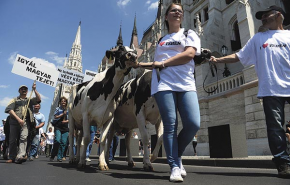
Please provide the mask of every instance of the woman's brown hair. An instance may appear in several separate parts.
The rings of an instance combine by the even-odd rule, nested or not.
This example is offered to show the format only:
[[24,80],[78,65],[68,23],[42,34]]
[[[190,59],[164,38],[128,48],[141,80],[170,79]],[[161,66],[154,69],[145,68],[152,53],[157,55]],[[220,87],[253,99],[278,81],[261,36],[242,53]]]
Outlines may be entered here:
[[62,96],[59,101],[59,106],[61,106],[61,101],[64,100],[66,101],[66,107],[68,103],[68,99],[66,97]]
[[[168,7],[165,13],[165,16],[167,16],[169,12],[169,11],[172,7],[173,5],[177,5],[181,7],[182,11],[183,10],[183,6],[179,3],[171,3]],[[169,25],[167,20],[165,20],[165,25],[166,25],[168,32],[169,30]],[[180,26],[181,28],[181,25]]]

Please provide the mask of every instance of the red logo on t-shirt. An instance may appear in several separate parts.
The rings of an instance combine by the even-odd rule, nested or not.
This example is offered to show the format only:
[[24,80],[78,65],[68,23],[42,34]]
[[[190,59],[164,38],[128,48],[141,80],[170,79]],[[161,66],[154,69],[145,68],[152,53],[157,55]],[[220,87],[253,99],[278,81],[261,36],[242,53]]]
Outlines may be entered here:
[[268,46],[268,43],[266,43],[262,45],[264,49],[265,48]]
[[164,41],[160,43],[160,47],[161,46],[166,43]]

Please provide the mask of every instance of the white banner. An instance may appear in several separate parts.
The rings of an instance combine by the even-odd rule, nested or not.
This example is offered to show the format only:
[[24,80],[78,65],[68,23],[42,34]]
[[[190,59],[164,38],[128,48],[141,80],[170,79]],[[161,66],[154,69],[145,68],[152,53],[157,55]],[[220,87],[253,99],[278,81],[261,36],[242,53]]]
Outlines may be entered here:
[[38,81],[47,85],[49,85],[53,87],[56,87],[57,79],[59,75],[59,73],[55,68],[51,67],[50,68],[47,64],[40,62],[36,62],[31,59],[28,58],[21,55],[17,54],[12,70],[12,73],[34,80]]
[[72,85],[77,84],[78,84],[82,83],[84,78],[84,74],[76,71],[67,69],[62,67],[60,67],[58,68],[59,74],[59,76],[57,81],[60,83],[61,83],[72,86]]
[[89,81],[93,79],[97,73],[97,72],[92,71],[88,70],[87,71],[86,69],[84,78],[83,82]]

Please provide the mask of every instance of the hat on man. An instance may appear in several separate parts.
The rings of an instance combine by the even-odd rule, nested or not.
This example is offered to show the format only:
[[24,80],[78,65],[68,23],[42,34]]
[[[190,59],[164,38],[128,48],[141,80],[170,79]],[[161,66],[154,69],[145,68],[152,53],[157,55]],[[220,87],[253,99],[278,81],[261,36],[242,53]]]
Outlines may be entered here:
[[255,17],[259,20],[261,20],[263,14],[268,12],[271,11],[276,10],[274,11],[279,11],[284,17],[286,20],[286,14],[284,10],[280,7],[273,5],[269,7],[264,10],[260,11],[258,11],[255,15]]
[[6,122],[6,119],[1,120],[5,122]]
[[21,85],[19,88],[19,90],[24,87],[24,88],[28,89],[29,88],[25,85]]

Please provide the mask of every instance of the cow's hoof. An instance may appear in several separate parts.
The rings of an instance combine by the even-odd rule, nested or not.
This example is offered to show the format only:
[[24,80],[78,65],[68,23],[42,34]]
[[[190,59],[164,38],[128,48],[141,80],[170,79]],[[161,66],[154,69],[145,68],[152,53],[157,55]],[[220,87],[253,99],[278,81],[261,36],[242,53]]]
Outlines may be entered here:
[[135,165],[136,164],[132,161],[133,162],[128,162],[128,166],[129,168],[133,168]]
[[99,165],[99,169],[102,171],[106,171],[110,169],[109,168],[107,165]]
[[84,169],[86,166],[86,164],[79,164],[78,163],[77,168],[82,169]]
[[151,166],[145,166],[143,167],[144,171],[151,172],[155,171],[153,170],[155,169]]

